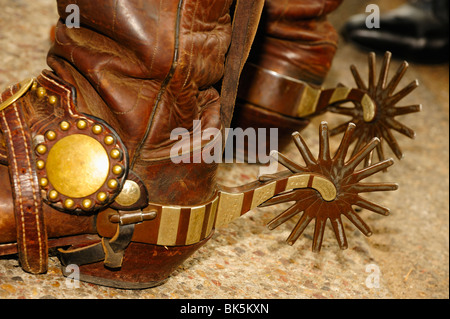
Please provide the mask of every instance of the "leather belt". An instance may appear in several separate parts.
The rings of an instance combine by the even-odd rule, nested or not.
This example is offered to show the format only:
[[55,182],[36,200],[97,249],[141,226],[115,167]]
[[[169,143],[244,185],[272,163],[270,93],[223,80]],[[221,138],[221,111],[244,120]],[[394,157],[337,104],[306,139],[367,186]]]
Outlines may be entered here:
[[13,86],[0,97],[0,101],[6,100],[2,105],[3,109],[0,113],[1,128],[5,137],[9,167],[9,173],[12,186],[17,235],[19,259],[22,267],[25,271],[37,274],[47,272],[48,253],[46,229],[44,222],[41,195],[37,175],[30,129],[25,122],[22,111],[25,101],[18,99],[32,86],[33,80]]

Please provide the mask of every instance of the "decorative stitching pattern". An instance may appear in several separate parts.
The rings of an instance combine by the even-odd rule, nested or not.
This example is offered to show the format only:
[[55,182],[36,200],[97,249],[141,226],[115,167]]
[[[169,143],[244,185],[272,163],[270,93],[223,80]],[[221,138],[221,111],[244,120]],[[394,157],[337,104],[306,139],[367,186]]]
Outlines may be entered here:
[[[21,228],[22,232],[21,233],[23,245],[23,251],[22,251],[24,259],[26,263],[26,268],[30,268],[28,261],[27,248],[26,244],[25,223],[23,212],[22,189],[21,191],[20,183],[16,183],[17,187],[15,188],[18,193],[19,202],[20,210],[20,216]],[[11,144],[11,148],[12,152],[11,156],[13,160],[14,169],[13,170],[15,174],[15,178],[17,181],[19,180],[17,160],[15,154],[15,150],[14,145]],[[10,128],[2,111],[2,119],[4,123],[4,128],[8,135],[9,140],[13,140],[12,139]],[[10,93],[12,94],[11,86],[10,88]]]
[[24,134],[24,130],[22,122],[16,104],[14,104],[14,110],[19,124],[21,136],[23,140],[25,147],[25,151],[28,170],[30,177],[29,181],[31,185],[31,188],[33,193],[34,211],[38,235],[39,248],[40,264],[40,273],[43,269],[43,259],[42,252],[43,250],[42,235],[40,227],[39,214],[39,203],[37,199],[36,190],[37,186],[33,177],[33,173],[31,167],[32,163],[31,162],[29,151],[29,147],[26,136]]
[[[17,227],[17,240],[19,248],[19,255],[22,266],[25,270],[34,273],[42,273],[46,271],[47,267],[47,252],[46,231],[43,219],[43,213],[40,200],[39,187],[36,174],[33,170],[32,155],[30,152],[32,145],[28,137],[25,133],[26,128],[19,110],[19,105],[16,101],[10,108],[2,112],[2,124],[3,132],[8,136],[7,143],[9,150],[8,158],[11,165],[10,170],[11,179],[14,193],[14,202]],[[13,96],[13,87],[9,87],[9,94]],[[22,157],[19,162],[18,156]]]
[[50,82],[62,89],[66,92],[66,96],[67,102],[66,100],[67,106],[67,108],[66,108],[70,114],[70,115],[75,116],[74,111],[70,102],[71,100],[71,91],[62,85],[41,73],[41,76]]

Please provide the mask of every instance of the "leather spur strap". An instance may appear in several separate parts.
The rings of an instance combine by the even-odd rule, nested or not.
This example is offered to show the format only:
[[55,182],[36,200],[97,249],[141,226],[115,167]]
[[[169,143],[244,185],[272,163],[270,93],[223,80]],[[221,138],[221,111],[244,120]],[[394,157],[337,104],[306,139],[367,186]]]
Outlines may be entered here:
[[32,86],[33,80],[28,80],[12,87],[0,97],[0,104],[4,108],[0,113],[1,126],[7,150],[7,157],[9,165],[9,173],[12,187],[17,234],[17,239],[19,258],[22,267],[25,271],[37,274],[47,272],[48,254],[46,228],[44,222],[42,203],[35,165],[32,139],[30,130],[24,119],[22,110],[24,101],[18,99]]
[[247,59],[260,21],[261,14],[264,4],[264,0],[239,0],[237,1],[233,20],[233,27],[232,38],[225,66],[224,76],[222,81],[221,96],[221,116],[224,127],[230,127],[232,117],[237,94],[238,90],[239,80],[242,70]]

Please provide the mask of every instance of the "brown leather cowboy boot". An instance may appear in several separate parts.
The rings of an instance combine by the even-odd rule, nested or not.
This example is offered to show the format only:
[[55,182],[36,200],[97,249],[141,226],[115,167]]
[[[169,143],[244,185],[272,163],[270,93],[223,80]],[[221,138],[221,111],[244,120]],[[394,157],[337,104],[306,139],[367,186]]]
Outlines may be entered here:
[[[160,283],[184,260],[204,243],[212,235],[215,213],[211,206],[217,204],[215,173],[218,163],[203,163],[190,145],[180,156],[191,160],[175,165],[169,153],[177,140],[171,139],[172,129],[183,128],[190,133],[225,129],[232,115],[233,97],[220,99],[219,92],[212,87],[224,76],[225,54],[230,51],[229,62],[239,68],[226,74],[223,88],[233,91],[225,82],[234,83],[234,92],[258,22],[263,1],[249,1],[236,7],[235,26],[244,25],[248,28],[235,33],[242,37],[236,45],[230,47],[232,32],[230,10],[233,0],[197,1],[184,0],[176,1],[76,1],[81,15],[81,28],[71,28],[65,25],[66,7],[75,1],[58,0],[58,10],[61,18],[57,25],[54,44],[48,55],[48,63],[54,72],[45,71],[34,79],[13,86],[2,94],[2,139],[0,179],[5,186],[1,188],[0,235],[0,254],[18,252],[21,265],[25,270],[34,273],[46,272],[47,251],[49,247],[72,245],[69,250],[62,252],[62,263],[75,263],[81,267],[82,279],[107,285],[132,288],[153,286]],[[222,142],[221,137],[200,140],[200,149],[209,151]],[[189,223],[195,214],[176,208],[182,206],[200,206],[205,208],[196,211],[196,222]],[[202,128],[193,127],[194,123],[200,123]]]
[[[310,87],[317,88],[322,84],[331,66],[333,58],[337,48],[338,35],[335,29],[327,20],[327,15],[339,7],[342,0],[325,0],[315,1],[293,0],[287,1],[267,0],[264,9],[259,29],[251,53],[243,71],[239,88],[238,98],[232,127],[251,128],[269,128],[278,128],[278,146],[281,150],[291,141],[291,132],[301,130],[309,123],[308,116],[320,114],[321,110],[315,109],[307,109],[313,104],[304,99],[305,103],[301,106],[302,96]],[[267,142],[267,147],[261,148],[270,151],[270,136],[266,136],[261,143]],[[250,152],[251,148],[245,147],[245,153]]]

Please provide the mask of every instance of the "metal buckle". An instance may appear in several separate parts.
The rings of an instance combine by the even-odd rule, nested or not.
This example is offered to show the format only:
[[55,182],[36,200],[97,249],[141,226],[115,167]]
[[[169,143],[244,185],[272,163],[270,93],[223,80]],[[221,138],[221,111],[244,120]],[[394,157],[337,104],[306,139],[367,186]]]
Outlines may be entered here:
[[2,111],[14,103],[24,95],[32,86],[35,80],[34,78],[30,78],[23,81],[19,83],[21,87],[19,90],[6,100],[2,103],[0,105],[0,111]]

